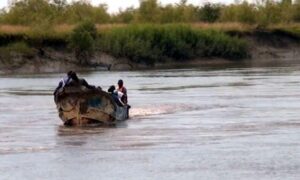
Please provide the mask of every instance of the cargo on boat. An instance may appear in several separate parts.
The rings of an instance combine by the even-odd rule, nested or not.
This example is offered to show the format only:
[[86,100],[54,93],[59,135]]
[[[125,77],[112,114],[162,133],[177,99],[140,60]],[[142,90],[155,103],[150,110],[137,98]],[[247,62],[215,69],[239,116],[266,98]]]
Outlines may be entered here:
[[64,122],[64,125],[77,126],[100,125],[112,125],[119,121],[128,119],[129,115],[129,110],[128,106],[118,106],[113,99],[110,94],[101,90],[101,88],[92,89],[88,89],[82,86],[78,87],[64,87],[58,94],[55,98],[55,101],[59,115],[60,119]]

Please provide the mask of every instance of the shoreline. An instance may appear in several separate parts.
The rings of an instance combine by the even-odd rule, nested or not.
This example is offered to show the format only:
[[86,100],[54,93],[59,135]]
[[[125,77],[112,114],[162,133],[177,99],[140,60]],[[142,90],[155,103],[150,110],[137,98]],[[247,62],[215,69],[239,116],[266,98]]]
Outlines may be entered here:
[[179,61],[172,59],[168,59],[163,62],[156,63],[153,65],[148,65],[140,63],[136,63],[126,58],[116,58],[100,51],[95,51],[94,55],[89,60],[89,64],[84,66],[77,63],[74,53],[65,48],[43,47],[41,55],[40,49],[35,50],[34,54],[27,56],[21,53],[10,53],[9,56],[0,55],[0,74],[21,74],[46,73],[65,72],[69,70],[80,71],[103,70],[118,70],[122,71],[127,70],[136,70],[167,69],[191,67],[212,67],[236,65],[240,65],[255,66],[273,64],[287,64],[300,62],[300,40],[288,34],[271,32],[262,32],[264,33],[241,34],[231,35],[235,37],[237,36],[248,43],[250,58],[246,58],[241,60],[236,60],[213,57],[209,58],[205,57],[201,57]]

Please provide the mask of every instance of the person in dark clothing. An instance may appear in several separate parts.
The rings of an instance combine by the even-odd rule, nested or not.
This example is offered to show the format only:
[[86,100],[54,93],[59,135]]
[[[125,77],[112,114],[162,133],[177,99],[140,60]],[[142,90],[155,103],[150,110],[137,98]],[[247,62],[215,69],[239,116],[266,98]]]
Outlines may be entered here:
[[118,91],[122,93],[123,93],[123,95],[121,99],[122,102],[127,105],[128,103],[127,89],[125,88],[123,84],[123,80],[121,78],[118,82]]
[[72,72],[70,76],[72,80],[69,84],[66,85],[69,86],[83,86],[87,88],[88,89],[95,89],[96,87],[92,85],[89,85],[85,79],[79,79],[76,73],[74,72]]
[[71,77],[72,73],[73,75],[73,71],[69,71],[65,77],[60,81],[53,94],[56,95],[57,95],[58,91],[62,88],[63,88],[68,84],[69,84],[72,78]]
[[67,74],[59,83],[53,94],[55,95],[53,96],[57,96],[60,90],[61,90],[65,87],[72,86],[83,86],[87,88],[88,89],[95,89],[96,87],[87,83],[85,79],[79,79],[77,75],[74,71],[69,71]]
[[120,98],[124,95],[120,92],[116,91],[116,89],[114,85],[113,85],[109,87],[108,91],[111,95],[113,99],[116,103],[118,106],[124,106],[124,105]]

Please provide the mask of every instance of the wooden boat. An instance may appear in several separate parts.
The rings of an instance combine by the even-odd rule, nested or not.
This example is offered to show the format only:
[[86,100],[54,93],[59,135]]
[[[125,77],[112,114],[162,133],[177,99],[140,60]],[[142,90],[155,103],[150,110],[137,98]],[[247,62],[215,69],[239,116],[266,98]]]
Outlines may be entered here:
[[66,87],[62,89],[60,93],[55,98],[55,100],[59,116],[64,123],[64,125],[77,126],[100,125],[112,125],[119,121],[128,119],[129,115],[129,110],[128,106],[121,107],[117,105],[109,93],[103,91],[99,88],[95,89],[88,89],[82,86],[80,87]]

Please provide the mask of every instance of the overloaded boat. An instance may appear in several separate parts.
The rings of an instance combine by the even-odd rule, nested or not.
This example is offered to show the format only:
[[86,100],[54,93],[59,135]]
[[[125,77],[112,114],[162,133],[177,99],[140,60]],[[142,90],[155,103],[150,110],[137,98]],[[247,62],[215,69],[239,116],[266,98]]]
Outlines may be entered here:
[[122,106],[118,106],[113,99],[110,94],[102,90],[101,88],[89,89],[83,86],[75,87],[64,87],[58,94],[55,98],[55,101],[59,115],[60,119],[63,121],[64,125],[71,126],[78,126],[101,125],[113,125],[118,121],[122,121],[128,119],[129,115],[129,105]]

